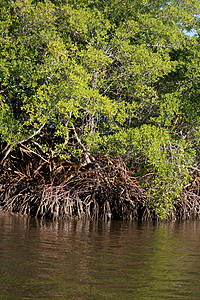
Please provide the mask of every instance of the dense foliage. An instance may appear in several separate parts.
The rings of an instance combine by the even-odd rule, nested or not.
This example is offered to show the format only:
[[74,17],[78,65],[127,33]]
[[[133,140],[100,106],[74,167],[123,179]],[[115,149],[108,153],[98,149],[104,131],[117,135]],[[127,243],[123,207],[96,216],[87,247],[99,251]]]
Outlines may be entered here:
[[[24,0],[8,1],[0,0],[0,86],[0,131],[4,152],[3,162],[10,150],[21,144],[29,142],[30,149],[36,148],[36,142],[46,154],[52,151],[64,159],[76,159],[83,165],[93,162],[99,157],[121,157],[128,167],[134,169],[140,184],[147,187],[152,197],[151,204],[162,217],[167,213],[186,185],[190,182],[192,173],[198,169],[200,133],[200,74],[199,17],[200,5],[198,0],[169,1],[135,0],[103,0],[77,0],[55,1]],[[187,35],[191,30],[195,30],[195,36]]]

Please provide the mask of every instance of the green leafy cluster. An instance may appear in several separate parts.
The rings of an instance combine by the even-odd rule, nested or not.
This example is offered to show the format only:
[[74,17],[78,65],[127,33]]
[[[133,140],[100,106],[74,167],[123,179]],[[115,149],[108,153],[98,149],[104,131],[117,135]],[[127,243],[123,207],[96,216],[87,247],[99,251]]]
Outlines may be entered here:
[[[0,117],[0,128],[1,140],[11,145],[36,138],[42,129],[51,127],[56,138],[53,146],[62,158],[69,159],[72,155],[82,159],[86,153],[94,157],[103,156],[120,156],[136,170],[142,185],[148,185],[151,202],[157,213],[164,217],[189,181],[191,177],[190,167],[199,164],[200,118],[200,95],[199,88],[200,78],[199,19],[200,5],[198,0],[154,1],[150,0],[100,1],[40,1],[22,0],[10,1],[0,0],[0,102],[1,106]],[[144,178],[149,173],[154,174],[148,184]],[[195,29],[196,34],[192,36],[185,33]],[[49,151],[49,148],[43,145],[43,151]]]

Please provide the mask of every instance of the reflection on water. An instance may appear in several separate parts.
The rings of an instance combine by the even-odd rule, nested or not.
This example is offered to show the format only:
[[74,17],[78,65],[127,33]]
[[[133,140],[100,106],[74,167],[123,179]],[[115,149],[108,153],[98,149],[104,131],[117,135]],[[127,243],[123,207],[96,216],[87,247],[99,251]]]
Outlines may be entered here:
[[177,222],[156,224],[146,223],[111,221],[106,223],[86,221],[62,221],[58,222],[42,221],[13,216],[0,212],[0,299],[109,299],[200,299],[200,221],[179,223]]

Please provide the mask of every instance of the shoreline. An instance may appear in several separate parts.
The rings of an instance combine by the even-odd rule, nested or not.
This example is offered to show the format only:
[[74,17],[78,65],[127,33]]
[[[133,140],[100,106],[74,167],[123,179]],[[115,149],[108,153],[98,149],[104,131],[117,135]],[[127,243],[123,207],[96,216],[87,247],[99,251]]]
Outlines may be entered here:
[[[76,187],[71,185],[60,185],[46,184],[38,186],[34,186],[30,185],[26,186],[17,184],[6,184],[0,186],[0,207],[2,211],[6,211],[24,216],[31,216],[40,218],[55,219],[85,219],[118,220],[132,220],[145,221],[160,220],[160,216],[156,215],[152,207],[148,206],[148,202],[146,192],[136,186],[125,185],[116,187],[105,185],[90,184],[86,185],[77,185]],[[182,193],[181,197],[173,206],[173,211],[166,215],[166,220],[179,220],[200,219],[200,196],[188,191]]]
[[[146,188],[140,184],[138,175],[135,168],[128,168],[124,161],[120,158],[112,159],[103,159],[99,157],[98,160],[88,164],[79,164],[75,161],[69,161],[60,159],[58,155],[54,155],[49,161],[40,155],[30,150],[26,150],[26,153],[22,147],[17,149],[7,159],[5,165],[1,165],[0,204],[2,210],[21,215],[52,219],[62,219],[85,218],[93,220],[98,219],[106,220],[110,219],[117,220],[138,220],[142,221],[153,220],[161,220],[160,216],[154,212],[154,208],[148,203],[153,203],[153,197],[148,195],[148,190],[152,184],[154,174],[149,176],[145,175]],[[165,211],[166,207],[163,206],[164,216],[166,220],[177,220],[200,219],[200,200],[199,189],[193,184],[189,184],[182,192],[180,196],[173,205],[171,212]]]

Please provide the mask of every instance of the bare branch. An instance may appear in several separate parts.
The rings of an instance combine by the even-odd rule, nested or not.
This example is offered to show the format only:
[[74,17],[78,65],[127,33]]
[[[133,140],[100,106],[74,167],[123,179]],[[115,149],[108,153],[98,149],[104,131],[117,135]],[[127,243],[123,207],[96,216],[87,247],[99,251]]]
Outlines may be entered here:
[[2,152],[3,154],[6,150],[6,153],[3,158],[1,162],[2,165],[4,166],[6,159],[14,146],[21,144],[30,140],[34,137],[39,134],[46,124],[45,122],[44,124],[42,124],[40,128],[30,136],[28,138],[14,143],[6,146],[4,150]]
[[76,139],[78,143],[83,151],[83,152],[85,159],[85,163],[84,163],[80,166],[84,166],[91,163],[93,161],[94,163],[95,159],[92,155],[91,157],[91,155],[84,145],[79,138],[74,125],[73,124],[72,122],[71,125],[72,123],[72,128],[75,134]]

